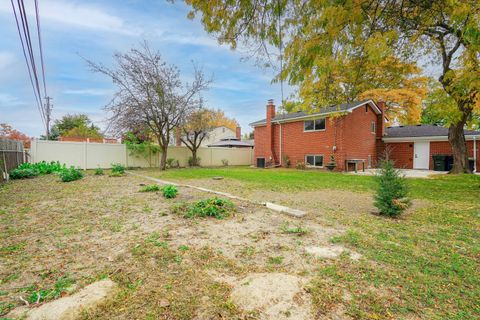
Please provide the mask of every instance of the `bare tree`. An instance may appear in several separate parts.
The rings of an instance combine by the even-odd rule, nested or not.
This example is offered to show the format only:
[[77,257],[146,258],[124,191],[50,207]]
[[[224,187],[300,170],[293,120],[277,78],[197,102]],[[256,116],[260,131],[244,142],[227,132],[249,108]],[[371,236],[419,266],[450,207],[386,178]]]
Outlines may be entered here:
[[113,82],[117,87],[117,91],[111,102],[105,108],[110,114],[111,129],[116,132],[123,132],[133,127],[147,127],[155,137],[161,149],[161,156],[160,169],[165,171],[168,146],[170,142],[171,132],[182,124],[188,115],[199,108],[202,100],[199,93],[207,89],[212,80],[206,79],[202,71],[194,65],[194,80],[190,83],[185,83],[181,81],[178,68],[163,61],[159,52],[151,50],[148,44],[145,40],[139,48],[132,48],[128,53],[118,53],[114,54],[115,67],[112,68],[87,60],[92,71],[104,74],[111,78]]

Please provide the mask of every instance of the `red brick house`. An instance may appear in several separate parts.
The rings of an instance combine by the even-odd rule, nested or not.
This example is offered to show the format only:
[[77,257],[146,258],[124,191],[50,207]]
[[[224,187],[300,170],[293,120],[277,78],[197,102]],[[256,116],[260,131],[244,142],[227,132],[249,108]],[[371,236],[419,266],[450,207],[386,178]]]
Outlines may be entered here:
[[[432,126],[413,126],[391,127],[385,128],[384,103],[376,103],[372,100],[367,100],[331,106],[322,108],[320,112],[309,114],[303,112],[276,114],[273,101],[269,100],[266,109],[266,118],[249,124],[254,128],[254,150],[255,164],[260,167],[269,166],[284,166],[286,157],[290,160],[292,167],[301,161],[309,167],[316,167],[323,168],[333,154],[337,165],[336,170],[349,170],[356,163],[367,168],[375,167],[378,158],[388,145],[391,150],[391,156],[396,162],[396,167],[426,169],[433,169],[432,156],[439,153],[446,154],[451,154],[451,149],[447,139],[448,129]],[[480,132],[466,131],[469,156],[476,159],[478,169],[480,167],[478,151],[475,140],[480,140]],[[414,149],[417,156],[414,162]]]

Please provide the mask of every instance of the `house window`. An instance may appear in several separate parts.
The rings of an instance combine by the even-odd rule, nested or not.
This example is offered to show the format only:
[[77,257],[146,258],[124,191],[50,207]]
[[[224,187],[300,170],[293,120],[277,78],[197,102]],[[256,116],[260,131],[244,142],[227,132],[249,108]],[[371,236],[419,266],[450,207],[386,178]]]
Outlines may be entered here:
[[304,131],[320,131],[325,130],[325,118],[321,118],[321,119],[312,120],[308,120],[304,121]]
[[376,123],[375,122],[371,122],[371,133],[376,133]]
[[323,167],[323,155],[306,155],[305,158],[305,163],[307,166],[316,167]]

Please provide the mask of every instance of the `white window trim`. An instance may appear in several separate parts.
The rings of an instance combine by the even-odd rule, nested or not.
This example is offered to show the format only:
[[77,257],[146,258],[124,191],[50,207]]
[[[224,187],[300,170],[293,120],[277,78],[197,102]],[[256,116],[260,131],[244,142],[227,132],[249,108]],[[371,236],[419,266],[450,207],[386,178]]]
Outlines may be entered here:
[[[304,162],[307,167],[316,168],[324,168],[324,164],[325,158],[323,154],[306,154],[304,158]],[[307,162],[307,157],[310,156],[314,156],[312,157],[321,156],[322,158],[322,166],[309,165]],[[315,158],[314,161],[315,163]]]
[[[376,128],[376,123],[377,122],[373,121],[372,120],[370,128],[370,132],[373,134],[376,134],[377,126]],[[373,129],[374,129],[372,132],[372,126],[373,124]]]
[[[312,132],[319,132],[326,131],[326,118],[318,118],[316,119],[308,119],[303,121],[303,132],[307,133]],[[308,121],[314,121],[314,128],[315,126],[315,120],[319,120],[317,119],[325,119],[325,127],[324,129],[320,129],[316,130],[315,129],[311,130],[305,130],[305,122]]]

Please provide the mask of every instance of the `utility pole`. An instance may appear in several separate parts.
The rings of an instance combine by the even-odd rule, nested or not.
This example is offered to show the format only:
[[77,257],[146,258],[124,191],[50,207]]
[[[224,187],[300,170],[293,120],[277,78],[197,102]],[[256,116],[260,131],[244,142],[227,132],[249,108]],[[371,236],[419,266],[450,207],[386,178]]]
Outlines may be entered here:
[[52,100],[54,99],[46,95],[45,99],[46,101],[45,107],[46,125],[46,140],[49,140],[50,138],[50,123],[51,117],[50,119],[51,113],[51,109],[53,108],[53,104],[50,103],[51,99]]

